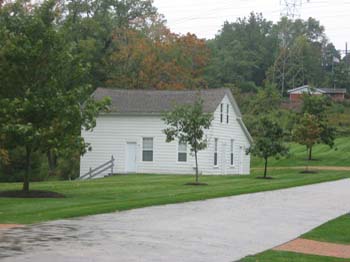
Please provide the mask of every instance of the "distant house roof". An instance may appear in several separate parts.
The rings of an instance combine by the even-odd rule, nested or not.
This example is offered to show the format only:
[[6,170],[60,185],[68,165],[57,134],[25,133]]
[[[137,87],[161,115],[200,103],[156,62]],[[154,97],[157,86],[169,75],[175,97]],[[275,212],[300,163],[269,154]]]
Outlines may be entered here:
[[334,88],[319,88],[319,90],[320,90],[327,94],[340,94],[338,93],[344,94],[346,93],[346,89]]
[[238,106],[229,88],[227,88],[192,90],[151,90],[129,89],[121,89],[97,88],[92,96],[96,100],[100,100],[105,97],[111,97],[111,104],[110,109],[112,113],[128,115],[158,115],[172,110],[177,106],[193,104],[199,97],[203,102],[203,110],[209,113],[213,113],[221,102],[225,95],[229,98],[237,116],[237,120],[246,134],[249,141],[252,142],[252,139],[242,120],[242,116]]
[[311,87],[308,85],[304,85],[293,89],[288,90],[287,92],[290,94],[296,93],[301,91],[302,90],[306,89],[309,92],[318,92],[324,94],[344,94],[346,93],[346,89],[334,88],[315,88]]

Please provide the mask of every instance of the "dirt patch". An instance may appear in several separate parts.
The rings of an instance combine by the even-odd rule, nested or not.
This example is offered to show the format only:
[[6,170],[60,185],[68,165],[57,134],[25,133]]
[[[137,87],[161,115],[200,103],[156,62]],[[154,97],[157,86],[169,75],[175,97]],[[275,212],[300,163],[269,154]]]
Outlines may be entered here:
[[24,227],[24,225],[18,224],[0,224],[0,230],[5,229],[9,229],[13,228]]
[[321,242],[317,241],[298,238],[298,239],[289,242],[277,247],[273,250],[282,251],[286,251],[299,253],[315,255],[333,257],[339,258],[343,258],[347,259],[350,258],[350,245],[334,244],[335,243]]
[[27,192],[20,190],[14,190],[10,191],[4,191],[0,192],[0,197],[13,198],[64,198],[66,197],[62,194],[55,192],[50,191],[32,190],[28,192]]
[[[348,166],[310,166],[310,168],[316,170],[337,171],[350,171],[350,167]],[[284,170],[293,169],[297,170],[301,169],[305,169],[305,166],[294,166],[292,167],[269,167],[268,170]],[[265,168],[261,167],[256,167],[258,168],[252,168],[252,170],[262,170]]]

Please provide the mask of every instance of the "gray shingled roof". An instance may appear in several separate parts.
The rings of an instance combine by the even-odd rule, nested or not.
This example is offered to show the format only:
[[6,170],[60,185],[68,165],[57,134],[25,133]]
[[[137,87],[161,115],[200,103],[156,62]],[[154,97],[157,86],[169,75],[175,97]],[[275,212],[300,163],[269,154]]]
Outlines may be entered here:
[[234,109],[237,116],[237,120],[247,137],[250,143],[252,143],[252,138],[242,120],[242,116],[235,100],[230,90],[226,88],[214,89],[190,90],[181,90],[177,91],[165,90],[138,90],[97,88],[92,97],[96,100],[100,100],[105,97],[110,97],[112,101],[111,104],[110,109],[112,113],[121,114],[145,115],[152,114],[161,114],[161,113],[173,110],[176,106],[193,104],[199,96],[203,101],[203,108],[205,112],[213,113],[219,105],[224,97],[227,95]]
[[93,94],[94,99],[99,100],[108,95],[112,100],[111,107],[111,112],[122,114],[155,114],[170,111],[176,106],[193,104],[199,96],[203,101],[203,108],[205,112],[214,112],[217,107],[225,96],[227,95],[235,108],[236,113],[240,117],[241,115],[232,95],[230,90],[225,88],[216,89],[194,90],[182,90],[178,91],[166,90],[145,90],[123,89],[116,89],[98,88]]

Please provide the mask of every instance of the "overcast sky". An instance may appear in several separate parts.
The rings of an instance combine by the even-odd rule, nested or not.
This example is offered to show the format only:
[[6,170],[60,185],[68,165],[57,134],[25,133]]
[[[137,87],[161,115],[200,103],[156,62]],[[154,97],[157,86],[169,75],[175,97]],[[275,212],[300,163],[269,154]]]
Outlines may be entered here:
[[[184,33],[191,32],[202,38],[213,38],[225,20],[233,22],[239,17],[248,16],[251,11],[263,13],[264,17],[270,20],[277,21],[280,15],[280,0],[154,0],[154,4],[158,9],[160,13],[164,14],[168,22],[168,26],[176,33]],[[345,41],[348,41],[350,46],[350,0],[310,0],[310,2],[303,0],[303,5],[301,9],[301,18],[313,17],[319,20],[326,29],[326,33],[329,38],[335,45],[337,49],[345,50]],[[292,0],[287,1],[292,2]]]

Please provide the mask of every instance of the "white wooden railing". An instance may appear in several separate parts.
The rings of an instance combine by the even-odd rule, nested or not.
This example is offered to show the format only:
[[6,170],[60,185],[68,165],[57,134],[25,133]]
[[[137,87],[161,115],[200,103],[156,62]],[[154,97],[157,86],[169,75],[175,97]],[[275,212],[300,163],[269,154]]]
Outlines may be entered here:
[[110,160],[93,169],[90,167],[89,171],[85,174],[84,175],[79,177],[78,179],[80,180],[85,179],[91,179],[99,175],[103,172],[109,169],[111,170],[110,174],[108,175],[113,175],[114,163],[115,159],[114,159],[113,155],[112,155]]

